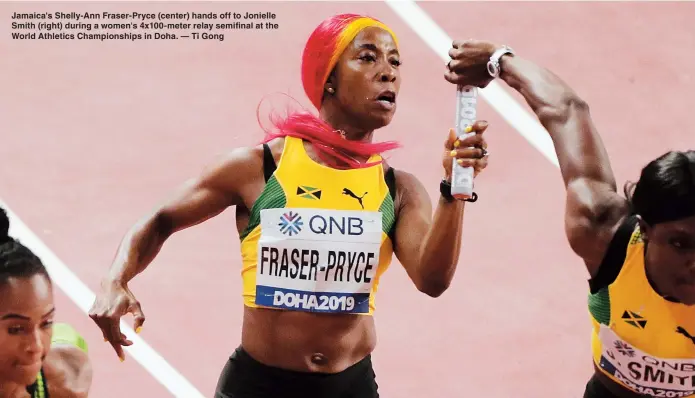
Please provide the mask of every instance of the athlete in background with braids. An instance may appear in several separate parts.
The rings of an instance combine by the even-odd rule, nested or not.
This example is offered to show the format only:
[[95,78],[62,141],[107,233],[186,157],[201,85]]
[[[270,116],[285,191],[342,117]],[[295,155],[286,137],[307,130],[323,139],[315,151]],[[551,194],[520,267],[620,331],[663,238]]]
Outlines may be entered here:
[[585,389],[584,398],[645,397],[695,397],[695,250],[695,150],[668,152],[651,161],[643,168],[636,184],[625,184],[625,197],[619,195],[606,151],[590,116],[588,105],[565,83],[550,71],[511,53],[510,49],[483,41],[454,42],[446,79],[452,83],[485,87],[496,75],[523,96],[549,133],[554,145],[566,189],[566,233],[571,247],[584,261],[590,275],[589,308],[593,325],[592,347],[595,372]]
[[52,284],[48,274],[40,259],[18,241],[9,236],[9,220],[4,209],[0,208],[0,398],[86,398],[91,384],[92,370],[87,354],[87,345],[73,328],[66,324],[54,324],[53,319],[55,311]]
[[[414,175],[387,166],[378,153],[396,147],[391,143],[371,143],[374,131],[389,124],[395,112],[400,83],[400,55],[395,35],[387,26],[371,18],[348,14],[328,18],[312,33],[305,48],[302,65],[302,78],[306,94],[319,111],[319,117],[299,112],[276,124],[277,132],[269,134],[265,145],[234,150],[229,157],[186,188],[181,195],[143,220],[124,239],[90,314],[121,356],[124,342],[119,327],[120,317],[134,311],[136,331],[144,321],[143,312],[126,284],[150,263],[171,234],[209,219],[234,205],[241,240],[244,311],[241,345],[229,360],[219,380],[216,398],[319,398],[366,398],[379,397],[370,355],[377,341],[373,317],[377,285],[395,253],[419,291],[436,298],[449,287],[459,258],[465,202],[452,199],[447,182],[429,181],[442,192],[433,218],[430,196]],[[443,166],[443,178],[450,178],[452,158],[480,172],[488,163],[482,134],[487,125],[481,121],[470,128],[477,133],[459,143],[451,130],[440,153],[434,154],[432,161]],[[425,138],[434,132],[420,132]]]

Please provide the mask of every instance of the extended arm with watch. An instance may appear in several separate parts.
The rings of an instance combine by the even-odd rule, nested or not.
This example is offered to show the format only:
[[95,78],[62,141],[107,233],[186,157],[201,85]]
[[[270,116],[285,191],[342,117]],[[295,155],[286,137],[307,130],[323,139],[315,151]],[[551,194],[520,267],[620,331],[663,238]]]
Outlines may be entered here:
[[484,87],[497,77],[523,97],[547,131],[553,143],[566,191],[565,223],[574,227],[567,229],[568,237],[574,250],[590,264],[600,263],[601,254],[596,254],[594,239],[601,234],[612,234],[612,228],[618,223],[626,205],[624,198],[616,193],[616,183],[608,157],[600,136],[592,121],[587,103],[567,84],[558,76],[548,69],[516,55],[507,47],[484,41],[455,42],[449,53],[452,59],[444,79],[454,84]]
[[[600,196],[604,194],[613,195],[617,189],[609,159],[598,132],[592,121],[587,103],[566,83],[552,71],[529,60],[514,55],[502,58],[505,54],[504,47],[493,54],[500,54],[496,62],[488,62],[488,70],[492,70],[503,81],[522,96],[547,131],[553,143],[564,182],[569,196],[568,206],[574,201],[583,203],[576,206],[598,203]],[[602,188],[586,188],[586,184]]]

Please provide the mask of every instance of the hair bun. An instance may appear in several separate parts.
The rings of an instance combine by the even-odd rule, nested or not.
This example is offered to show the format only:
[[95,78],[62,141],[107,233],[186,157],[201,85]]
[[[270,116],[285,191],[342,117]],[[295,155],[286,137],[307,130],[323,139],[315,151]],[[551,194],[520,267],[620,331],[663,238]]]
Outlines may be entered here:
[[10,222],[6,210],[0,206],[0,244],[13,240],[9,235],[9,226]]

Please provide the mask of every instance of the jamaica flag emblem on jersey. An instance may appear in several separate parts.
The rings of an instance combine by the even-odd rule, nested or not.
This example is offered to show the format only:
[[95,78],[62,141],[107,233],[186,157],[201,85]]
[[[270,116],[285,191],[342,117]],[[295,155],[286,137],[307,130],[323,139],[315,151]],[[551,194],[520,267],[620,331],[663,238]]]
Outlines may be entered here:
[[647,320],[640,315],[636,313],[631,311],[625,310],[621,318],[627,323],[640,329],[644,329],[647,324]]
[[322,192],[319,188],[317,188],[306,186],[298,186],[297,191],[297,195],[301,197],[302,198],[314,200],[320,200]]

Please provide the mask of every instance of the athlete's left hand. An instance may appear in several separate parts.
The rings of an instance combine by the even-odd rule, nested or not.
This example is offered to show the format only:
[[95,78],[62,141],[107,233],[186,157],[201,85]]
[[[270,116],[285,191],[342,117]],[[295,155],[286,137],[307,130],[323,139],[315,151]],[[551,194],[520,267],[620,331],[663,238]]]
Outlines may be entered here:
[[451,181],[452,165],[452,158],[456,158],[458,163],[465,167],[474,167],[474,177],[487,167],[488,163],[489,153],[487,150],[487,143],[483,135],[488,126],[488,121],[476,121],[469,129],[476,134],[463,139],[456,136],[456,132],[453,128],[449,130],[449,135],[444,145],[445,149],[442,157],[446,180]]

